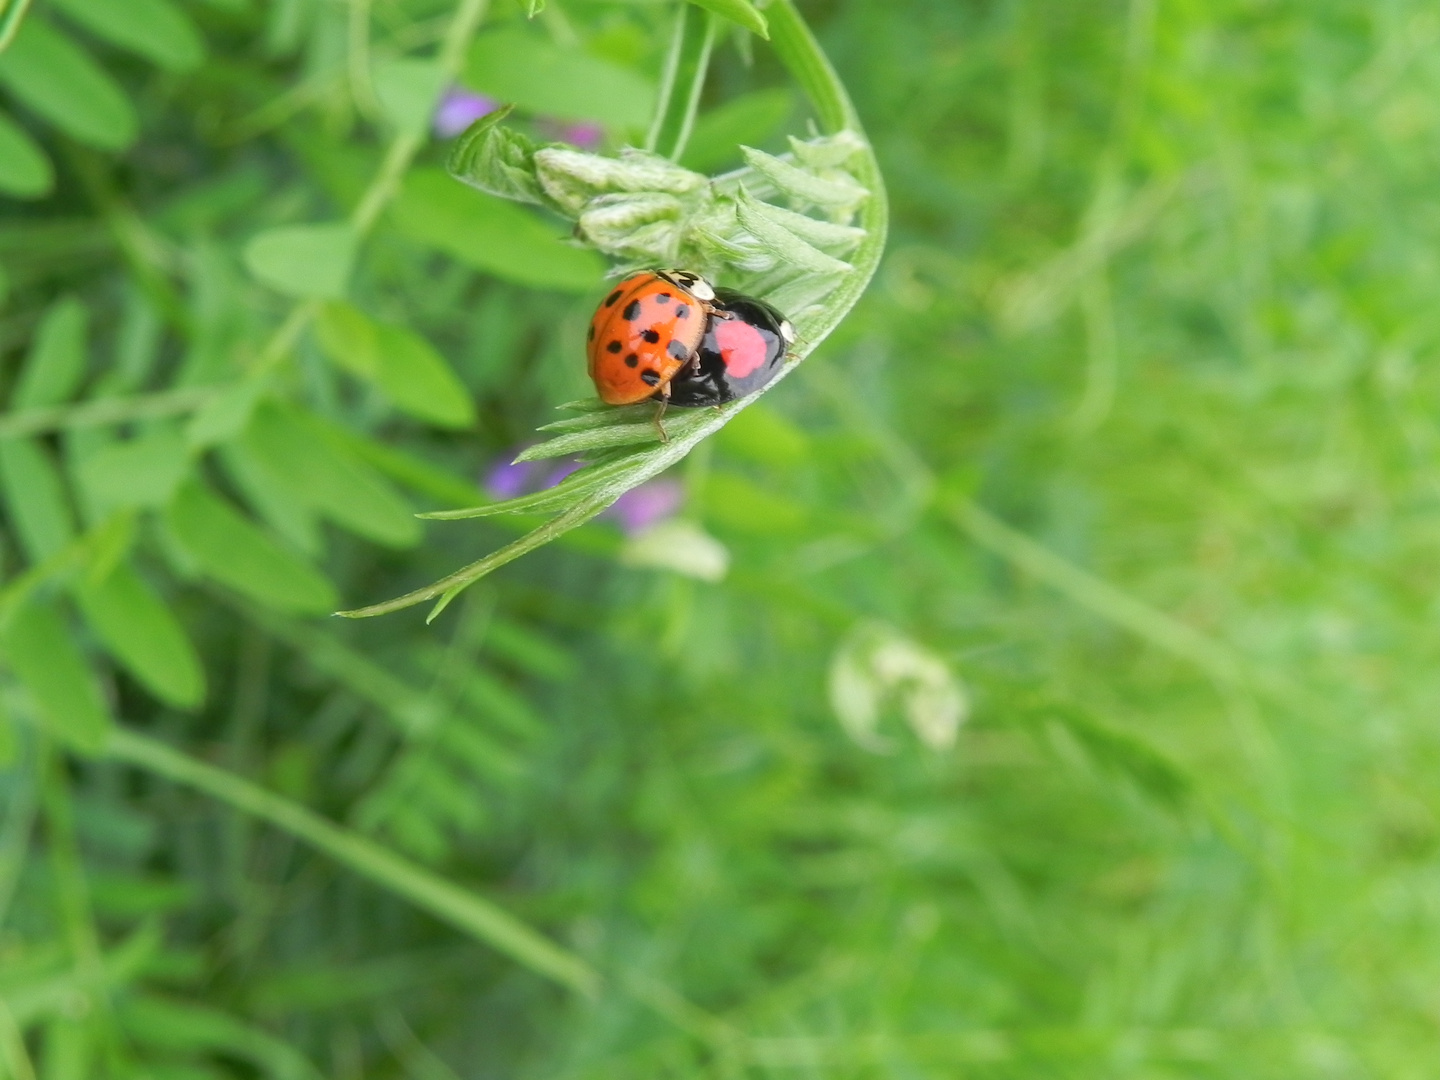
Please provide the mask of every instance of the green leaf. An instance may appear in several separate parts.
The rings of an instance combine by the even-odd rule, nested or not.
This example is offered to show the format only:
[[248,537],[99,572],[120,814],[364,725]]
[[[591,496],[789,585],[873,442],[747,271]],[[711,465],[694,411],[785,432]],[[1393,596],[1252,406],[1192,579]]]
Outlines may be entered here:
[[401,133],[421,136],[426,132],[446,81],[445,74],[436,61],[405,58],[396,58],[377,63],[372,77],[374,89],[386,119]]
[[414,491],[455,506],[468,506],[475,502],[480,493],[475,481],[460,476],[413,453],[377,443],[344,428],[336,427],[330,433],[342,440],[349,451],[385,475]]
[[132,507],[161,507],[168,503],[178,485],[189,470],[190,460],[185,441],[176,429],[164,426],[136,439],[108,444],[80,460],[75,473],[90,505],[101,515],[112,509]]
[[689,0],[695,5],[722,17],[763,38],[769,39],[767,20],[748,0]]
[[717,435],[717,444],[726,454],[774,467],[783,467],[805,459],[811,451],[810,439],[805,430],[774,409],[762,402],[746,410]]
[[290,544],[308,557],[315,558],[323,554],[324,544],[318,516],[283,476],[276,476],[236,439],[220,447],[219,456],[228,474],[244,498],[257,513]]
[[44,446],[36,440],[2,440],[0,444],[0,477],[10,518],[22,547],[31,563],[39,563],[66,547],[75,536],[74,517],[59,470]]
[[367,381],[377,382],[382,362],[380,353],[378,325],[352,305],[342,301],[326,303],[316,317],[315,326],[317,337],[324,351],[336,365]]
[[[742,190],[738,203],[744,220],[756,238],[764,244],[764,235],[754,228],[756,218],[763,219],[767,227],[781,229],[810,246],[829,254],[848,252],[858,247],[865,237],[865,230],[855,227],[818,219],[757,200]],[[842,264],[844,269],[848,269],[848,264]]]
[[525,210],[457,183],[439,169],[416,169],[408,177],[390,212],[395,228],[409,239],[447,253],[462,263],[502,279],[529,286],[572,292],[587,292],[596,288],[605,271],[605,263],[594,252],[564,245],[562,231]]
[[198,706],[204,697],[205,681],[200,661],[184,630],[164,602],[128,563],[121,563],[102,582],[82,584],[75,589],[75,597],[87,621],[108,651],[151,692],[170,705],[186,709]]
[[0,112],[0,194],[23,199],[41,198],[52,190],[54,181],[53,168],[47,156],[22,127],[9,117]]
[[31,601],[18,609],[0,634],[5,659],[32,698],[42,724],[55,736],[80,752],[95,753],[103,749],[111,726],[111,716],[94,676],[70,634],[60,613],[50,604]]
[[326,353],[335,364],[377,385],[400,410],[440,426],[459,428],[472,426],[475,420],[474,406],[469,393],[441,356],[422,336],[404,327],[374,322],[352,305],[335,301],[324,306],[316,322],[317,337]]
[[140,1045],[176,1052],[220,1052],[251,1064],[262,1073],[278,1080],[320,1080],[321,1075],[299,1050],[270,1034],[218,1010],[189,1003],[176,1002],[149,995],[133,994],[125,997],[116,1012],[126,1035]]
[[11,44],[28,10],[31,0],[0,0],[0,53],[4,52]]
[[186,444],[193,449],[201,449],[227,441],[246,428],[256,405],[267,389],[267,381],[260,378],[245,378],[221,390],[191,417],[185,431]]
[[453,177],[484,192],[506,199],[554,208],[553,202],[538,181],[534,156],[538,148],[534,141],[503,123],[513,111],[513,106],[503,106],[478,119],[455,142],[445,166]]
[[564,681],[573,677],[577,669],[576,660],[569,651],[527,625],[504,619],[496,614],[487,626],[484,641],[487,651],[504,658],[529,674],[551,681]]
[[110,515],[84,535],[85,547],[81,554],[84,558],[86,580],[93,583],[103,580],[117,567],[134,546],[136,529],[135,514],[122,512]]
[[826,254],[798,235],[790,226],[790,221],[782,215],[805,220],[802,215],[769,206],[750,197],[747,193],[743,192],[735,204],[738,220],[764,250],[770,253],[783,263],[818,275],[847,273],[854,268],[850,264]]
[[138,118],[123,90],[86,52],[49,24],[33,17],[25,21],[10,48],[0,56],[0,82],[18,99],[78,141],[105,150],[121,150],[132,144],[138,133]]
[[795,111],[795,97],[789,89],[784,87],[759,90],[742,95],[698,116],[681,160],[683,165],[699,172],[709,173],[740,162],[739,145],[758,145],[770,138]]
[[864,201],[870,193],[851,178],[840,176],[823,177],[804,170],[781,159],[749,147],[741,147],[742,153],[747,164],[792,199],[829,209],[848,210]]
[[108,916],[127,919],[137,919],[151,914],[177,910],[194,904],[198,897],[196,887],[183,879],[171,877],[142,876],[126,873],[96,873],[89,876],[91,897],[97,912]]
[[310,565],[281,547],[270,536],[199,482],[192,480],[183,486],[165,512],[165,522],[176,542],[201,573],[275,610],[305,614],[318,614],[333,610],[337,596],[332,584]]
[[590,120],[623,128],[644,129],[650,121],[656,97],[655,85],[637,73],[575,49],[565,49],[520,26],[484,33],[472,46],[460,81],[473,89],[531,112],[566,120]]
[[760,487],[739,474],[717,471],[708,476],[706,482],[706,517],[709,522],[739,532],[761,536],[781,536],[798,534],[805,528],[807,517],[805,509],[790,499]]
[[274,477],[288,485],[306,503],[343,528],[391,547],[408,547],[419,541],[422,529],[410,508],[387,482],[331,439],[327,431],[299,410],[270,401],[259,407],[239,443]]
[[192,70],[199,66],[205,55],[204,42],[195,26],[184,12],[169,0],[50,0],[60,11],[100,38],[143,57],[166,69],[179,72]]
[[17,386],[12,398],[11,409],[20,410],[62,403],[71,397],[83,377],[87,361],[86,332],[88,313],[84,305],[74,298],[67,297],[56,301],[47,309],[35,334]]
[[344,296],[358,248],[358,236],[348,224],[284,226],[264,231],[251,239],[244,250],[243,259],[247,268],[256,279],[285,295],[300,298],[338,299]]
[[660,442],[660,433],[653,420],[630,424],[609,424],[560,435],[527,448],[514,459],[516,463],[565,457],[607,448]]

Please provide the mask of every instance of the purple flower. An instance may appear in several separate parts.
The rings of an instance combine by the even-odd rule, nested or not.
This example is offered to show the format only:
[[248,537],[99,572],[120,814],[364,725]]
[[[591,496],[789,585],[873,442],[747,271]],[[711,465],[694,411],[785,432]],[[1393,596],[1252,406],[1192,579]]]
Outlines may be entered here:
[[580,122],[564,126],[561,130],[560,135],[561,139],[585,151],[592,152],[599,148],[604,138],[605,133],[603,128],[600,124],[593,122]]
[[627,535],[635,536],[674,516],[684,503],[685,493],[683,485],[673,478],[659,477],[648,481],[622,494],[604,515],[615,519]]
[[604,140],[605,130],[599,123],[591,121],[578,121],[572,122],[551,118],[539,118],[538,127],[546,138],[566,142],[584,151],[593,152],[598,149]]
[[[673,478],[660,476],[622,494],[601,516],[615,521],[627,536],[636,536],[673,517],[685,501],[685,485]],[[483,477],[483,488],[495,500],[509,499],[554,487],[581,466],[581,462],[574,458],[516,463],[512,459],[523,447],[496,459]]]
[[571,474],[581,467],[581,462],[573,457],[550,463],[551,467],[539,485],[540,488],[547,488],[556,486]]
[[453,86],[443,94],[434,114],[433,124],[436,135],[443,138],[452,137],[462,132],[475,121],[498,108],[500,103],[485,95],[476,93],[459,86]]
[[497,458],[487,471],[482,482],[483,488],[493,499],[500,500],[512,498],[535,491],[544,485],[537,482],[538,462],[512,462],[512,454]]

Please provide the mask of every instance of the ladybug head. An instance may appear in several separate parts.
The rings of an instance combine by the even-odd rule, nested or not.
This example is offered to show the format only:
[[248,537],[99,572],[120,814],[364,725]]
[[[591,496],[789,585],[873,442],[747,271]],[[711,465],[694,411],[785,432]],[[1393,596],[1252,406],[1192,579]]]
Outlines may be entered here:
[[672,269],[656,271],[657,275],[669,281],[687,292],[697,300],[706,303],[714,300],[715,295],[714,289],[706,279],[700,275],[689,271]]

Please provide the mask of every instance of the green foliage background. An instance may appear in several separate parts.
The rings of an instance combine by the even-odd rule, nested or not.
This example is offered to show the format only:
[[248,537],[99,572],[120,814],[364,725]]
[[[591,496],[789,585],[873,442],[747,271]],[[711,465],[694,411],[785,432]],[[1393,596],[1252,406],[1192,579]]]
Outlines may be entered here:
[[[446,74],[518,105],[530,124],[599,119],[613,148],[643,139],[678,5],[664,0],[125,0],[0,3],[0,121],[0,481],[4,518],[0,647],[0,1073],[19,1078],[454,1077],[1435,1077],[1440,992],[1437,641],[1436,191],[1440,17],[1421,0],[1127,0],[804,0],[799,4],[857,103],[891,191],[891,247],[865,300],[802,368],[686,459],[687,517],[728,546],[733,567],[719,584],[626,565],[615,526],[594,522],[484,580],[429,627],[418,610],[356,624],[323,616],[427,583],[517,535],[505,519],[422,523],[412,513],[475,504],[480,473],[587,388],[580,342],[605,264],[550,219],[450,182],[427,116]],[[954,747],[930,749],[890,714],[882,754],[847,737],[826,698],[827,672],[858,629],[879,623],[948,664],[972,704]],[[739,165],[739,143],[779,152],[810,115],[764,41],[724,22],[685,164],[711,172]]]

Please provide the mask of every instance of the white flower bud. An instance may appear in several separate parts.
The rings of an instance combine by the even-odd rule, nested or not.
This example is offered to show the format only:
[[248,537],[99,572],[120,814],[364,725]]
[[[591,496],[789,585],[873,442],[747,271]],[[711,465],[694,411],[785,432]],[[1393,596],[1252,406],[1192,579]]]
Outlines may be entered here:
[[593,200],[579,215],[578,228],[581,236],[598,248],[611,254],[629,256],[643,261],[665,263],[674,262],[681,235],[682,204],[672,196],[653,192],[633,195],[607,196]]
[[709,582],[718,582],[726,576],[730,562],[730,554],[726,546],[691,521],[672,520],[658,524],[627,541],[619,557],[624,565],[668,570],[681,575]]
[[547,194],[570,213],[578,214],[587,201],[601,195],[622,192],[653,192],[677,195],[699,191],[709,183],[708,178],[674,164],[666,159],[643,151],[626,150],[617,159],[564,148],[551,147],[536,151],[534,158],[537,178]]
[[911,730],[928,747],[937,751],[951,746],[968,712],[968,698],[961,683],[941,658],[890,627],[880,624],[865,624],[857,628],[837,650],[830,669],[829,694],[832,708],[845,731],[863,748],[882,753],[891,748],[891,741],[877,733],[886,703],[897,702]]

